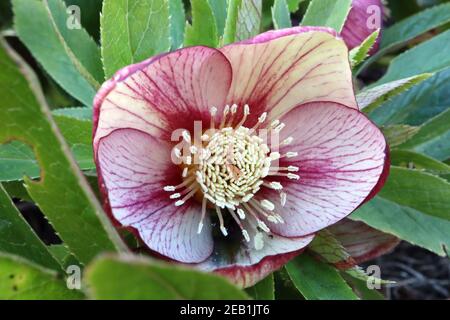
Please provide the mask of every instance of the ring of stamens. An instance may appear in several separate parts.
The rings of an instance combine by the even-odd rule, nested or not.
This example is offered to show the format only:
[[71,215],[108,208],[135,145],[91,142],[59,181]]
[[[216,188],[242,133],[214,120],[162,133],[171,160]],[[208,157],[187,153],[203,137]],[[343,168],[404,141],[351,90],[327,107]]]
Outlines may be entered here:
[[[298,174],[299,168],[295,166],[280,167],[275,165],[280,158],[290,158],[298,156],[296,152],[288,152],[284,154],[273,152],[256,133],[259,126],[265,122],[267,117],[266,113],[261,114],[256,125],[251,128],[243,126],[250,112],[248,105],[244,105],[243,116],[238,125],[232,126],[238,108],[236,104],[224,108],[221,122],[217,129],[215,118],[217,111],[215,107],[210,108],[211,115],[210,128],[201,137],[200,143],[193,142],[188,131],[184,131],[182,135],[187,152],[182,153],[180,149],[174,148],[174,153],[183,163],[182,174],[183,182],[176,186],[165,186],[164,191],[173,192],[169,197],[176,200],[174,205],[181,206],[189,199],[197,195],[202,201],[201,219],[198,228],[198,233],[202,233],[203,223],[208,205],[215,207],[221,231],[224,236],[229,235],[224,221],[223,213],[229,214],[241,230],[243,237],[247,243],[251,241],[247,228],[252,228],[254,246],[258,250],[264,247],[263,234],[271,232],[264,220],[274,223],[285,223],[280,215],[276,212],[274,203],[268,199],[257,200],[253,198],[262,186],[278,191],[281,206],[285,205],[288,196],[280,182],[266,180],[267,176],[278,177],[284,177],[295,180],[301,179]],[[278,133],[286,126],[278,120],[274,120],[266,128],[266,132],[272,131]],[[294,138],[290,137],[279,143],[284,146],[291,144]]]

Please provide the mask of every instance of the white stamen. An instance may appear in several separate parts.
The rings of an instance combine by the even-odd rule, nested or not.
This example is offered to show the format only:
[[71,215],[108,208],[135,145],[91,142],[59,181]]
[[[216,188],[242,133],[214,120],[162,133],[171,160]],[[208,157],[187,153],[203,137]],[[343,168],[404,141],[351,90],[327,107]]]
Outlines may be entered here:
[[221,210],[217,205],[216,208],[216,212],[218,216],[220,225],[220,229],[223,235],[226,236],[228,235],[227,229],[225,228],[224,223],[223,217],[221,211]]
[[180,193],[176,193],[171,195],[170,194],[170,199],[175,199],[180,198],[181,194]]
[[270,232],[270,230],[264,222],[260,220],[257,221],[259,227],[265,232],[268,233]]
[[250,242],[250,238],[248,232],[246,230],[242,230],[242,235],[243,233],[244,239],[248,242]]
[[203,223],[201,222],[199,222],[197,233],[197,234],[201,234],[203,227]]
[[213,107],[210,108],[210,113],[213,118],[215,116],[217,112],[217,108],[213,106]]
[[277,133],[281,132],[281,130],[285,127],[285,123],[280,123],[275,129],[274,127],[274,131]]
[[262,113],[260,117],[258,118],[258,122],[261,123],[262,123],[266,120],[267,116],[267,112],[263,112],[265,113]]
[[281,192],[280,195],[280,202],[283,207],[285,206],[287,199],[287,193],[283,192]]
[[288,166],[287,169],[288,171],[293,172],[297,172],[299,171],[299,167],[293,166]]
[[183,169],[182,176],[183,178],[187,177],[188,171],[188,167],[186,167]]
[[200,234],[202,230],[203,226],[203,222],[205,217],[206,211],[206,202],[207,202],[206,198],[203,198],[202,203],[202,209],[201,218],[198,226],[198,230],[197,233]]
[[282,187],[281,183],[277,182],[271,182],[270,185],[271,188],[275,190],[279,190],[283,189],[283,185]]
[[231,107],[231,113],[234,114],[236,113],[238,105],[237,107],[237,104],[233,104]]
[[279,120],[275,120],[271,122],[270,127],[270,128],[274,128],[280,124],[280,121]]
[[244,107],[244,116],[248,116],[250,113],[250,108],[248,104],[245,104]]
[[227,229],[223,226],[220,226],[220,229],[223,235],[226,236],[228,235]]
[[281,145],[288,145],[292,143],[294,139],[293,137],[290,137],[286,138],[283,142],[282,140]]
[[264,248],[263,234],[259,232],[254,236],[254,245],[256,250],[260,250]]
[[275,205],[273,203],[266,199],[263,199],[260,203],[262,207],[266,209],[266,210],[273,211],[275,209]]
[[295,174],[289,173],[288,172],[287,177],[290,179],[295,180],[299,180],[300,178],[300,176]]
[[240,219],[243,220],[244,220],[246,216],[244,211],[240,208],[237,209],[237,214],[238,214]]
[[175,186],[166,186],[162,189],[165,191],[169,192],[174,191],[176,190]]
[[292,158],[298,156],[298,152],[287,152],[285,156],[288,158]]
[[272,161],[276,160],[280,158],[280,153],[278,152],[271,152],[269,156]]
[[183,200],[179,200],[175,202],[175,206],[182,206],[185,202]]

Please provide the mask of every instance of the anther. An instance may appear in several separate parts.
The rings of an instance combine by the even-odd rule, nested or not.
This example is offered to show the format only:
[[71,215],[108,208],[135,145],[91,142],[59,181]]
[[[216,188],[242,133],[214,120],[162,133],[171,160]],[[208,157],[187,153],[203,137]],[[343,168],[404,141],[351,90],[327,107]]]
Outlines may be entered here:
[[263,199],[260,203],[262,207],[266,209],[266,210],[273,211],[275,209],[275,205],[273,203],[266,199]]

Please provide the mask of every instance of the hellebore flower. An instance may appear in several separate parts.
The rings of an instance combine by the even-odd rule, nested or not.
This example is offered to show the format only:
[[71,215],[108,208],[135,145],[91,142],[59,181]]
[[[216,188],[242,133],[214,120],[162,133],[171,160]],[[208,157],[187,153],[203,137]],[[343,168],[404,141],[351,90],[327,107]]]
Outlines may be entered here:
[[105,209],[119,225],[130,228],[152,252],[174,261],[224,275],[243,287],[250,286],[294,257],[313,239],[314,233],[341,220],[378,191],[386,178],[388,165],[387,146],[380,130],[358,110],[354,95],[347,46],[332,29],[312,27],[299,27],[263,33],[252,39],[215,49],[201,46],[186,48],[154,57],[121,70],[102,86],[94,101],[94,152]]
[[[350,50],[358,46],[375,31],[382,28],[384,7],[383,6],[382,0],[352,0],[352,7],[347,17],[347,19],[341,32],[341,35]],[[372,54],[378,50],[380,37],[380,35],[369,53]]]

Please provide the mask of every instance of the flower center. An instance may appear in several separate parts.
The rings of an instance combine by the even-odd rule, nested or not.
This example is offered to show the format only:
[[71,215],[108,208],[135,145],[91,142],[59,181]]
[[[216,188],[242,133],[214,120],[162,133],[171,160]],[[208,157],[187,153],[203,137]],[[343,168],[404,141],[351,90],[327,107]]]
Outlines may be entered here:
[[226,207],[234,210],[240,203],[249,201],[259,189],[263,182],[262,178],[266,177],[269,171],[271,162],[269,155],[269,148],[258,136],[249,134],[249,129],[242,126],[236,129],[229,127],[221,129],[211,137],[200,158],[199,164],[196,173],[198,177],[197,180],[202,188],[205,197],[213,203],[222,208]]
[[[264,221],[274,223],[284,223],[283,219],[275,210],[276,206],[273,201],[279,201],[281,206],[285,206],[287,194],[283,190],[282,183],[267,178],[285,177],[295,180],[300,179],[299,175],[295,174],[300,168],[294,166],[280,167],[277,164],[280,158],[291,158],[297,156],[296,152],[280,153],[271,149],[257,133],[257,129],[266,121],[267,113],[263,113],[258,119],[257,124],[251,128],[243,126],[250,112],[248,105],[244,106],[243,117],[237,125],[232,126],[237,110],[237,105],[224,107],[222,119],[217,130],[215,119],[217,108],[211,108],[211,116],[210,129],[203,133],[199,142],[192,141],[191,136],[186,129],[183,133],[183,152],[175,146],[173,151],[176,157],[183,162],[182,176],[184,181],[176,186],[165,186],[164,190],[170,192],[176,192],[170,195],[170,199],[177,199],[174,204],[179,207],[192,197],[200,198],[202,204],[201,219],[198,228],[198,233],[202,232],[204,219],[207,211],[207,205],[214,207],[219,221],[221,231],[224,236],[228,235],[222,210],[226,210],[241,230],[242,235],[247,242],[251,241],[250,234],[253,235],[255,249],[262,249],[264,245],[262,233],[270,233],[270,229]],[[276,120],[271,122],[269,126],[260,130],[261,136],[276,136],[284,128],[284,124]],[[262,198],[257,201],[254,197],[262,187],[273,189],[279,193],[279,199],[268,199]],[[290,137],[275,146],[289,145],[294,140]]]

